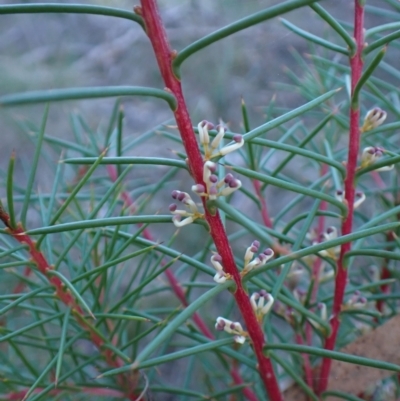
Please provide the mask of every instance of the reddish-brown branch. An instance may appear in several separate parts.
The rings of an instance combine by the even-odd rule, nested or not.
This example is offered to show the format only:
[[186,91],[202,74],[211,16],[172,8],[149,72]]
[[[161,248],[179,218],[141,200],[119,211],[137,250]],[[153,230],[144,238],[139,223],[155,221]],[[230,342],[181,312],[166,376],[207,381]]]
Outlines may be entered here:
[[260,181],[256,180],[253,180],[253,184],[256,194],[257,198],[259,199],[261,207],[261,214],[263,222],[266,227],[271,228],[273,227],[271,218],[270,218],[268,210],[266,201],[262,193],[261,189],[261,185]]
[[[355,178],[360,140],[360,129],[359,125],[360,109],[357,101],[357,107],[350,106],[350,122],[349,149],[346,170],[346,176],[344,184],[345,198],[348,209],[348,213],[342,224],[342,235],[346,235],[352,233],[355,191]],[[345,260],[345,255],[351,250],[351,243],[346,243],[341,246],[340,254],[337,263],[337,272],[335,282],[335,290],[331,318],[331,333],[325,342],[325,349],[330,350],[334,349],[338,332],[340,325],[340,313],[343,301],[347,279],[347,266]],[[362,53],[364,45],[364,8],[360,0],[355,0],[354,36],[357,50],[355,55],[350,59],[351,73],[351,89],[352,93],[362,74],[363,64]],[[324,358],[321,366],[320,377],[319,394],[326,390],[328,384],[328,380],[332,359]]]
[[[171,269],[166,269],[165,274],[172,290],[183,306],[187,307],[189,304],[187,300],[186,295],[179,281]],[[199,314],[196,311],[192,316],[192,318],[199,330],[204,336],[210,339],[214,339],[214,336]],[[120,195],[124,202],[130,209],[133,214],[136,209],[134,201],[128,192],[122,191],[121,195]],[[230,373],[235,384],[239,385],[243,383],[243,380],[240,375],[236,366],[233,366]],[[247,387],[243,389],[243,393],[248,400],[253,401],[257,401],[257,397],[252,390]],[[114,166],[110,165],[107,165],[107,171],[112,181],[116,181],[117,177],[117,172]],[[154,242],[154,239],[149,229],[145,228],[142,233],[144,238],[150,241]],[[165,261],[161,261],[161,265],[165,265]]]
[[[203,160],[192,128],[192,124],[183,95],[180,81],[175,76],[172,69],[172,54],[158,8],[155,0],[141,0],[142,9],[136,10],[142,14],[145,24],[147,34],[152,44],[161,74],[167,89],[174,94],[177,101],[177,107],[174,113],[178,128],[187,154],[190,171],[196,183],[203,184]],[[225,229],[218,213],[214,215],[210,214],[205,206],[205,199],[203,199],[205,210],[205,217],[210,228],[210,232],[218,252],[222,258],[222,263],[226,272],[231,275],[236,284],[235,299],[247,327],[258,362],[258,369],[263,382],[271,400],[278,401],[283,400],[271,361],[263,353],[263,348],[265,344],[264,334],[258,322],[250,303],[249,297],[242,285],[240,273],[236,266]]]
[[[304,376],[307,384],[312,390],[314,387],[313,382],[313,378],[314,374],[313,373],[309,356],[309,354],[303,353],[301,355],[303,362]],[[304,345],[304,342],[302,337],[300,333],[296,333],[295,336],[296,343],[299,345]]]
[[[311,278],[311,282],[313,286],[310,298],[310,304],[315,304],[317,297],[319,286],[319,281],[322,265],[323,267],[323,262],[321,258],[317,257],[314,262],[312,267]],[[312,327],[310,322],[306,320],[305,325],[305,336],[307,345],[312,346]],[[324,231],[325,227],[325,216],[322,215],[318,217],[317,238],[319,238]],[[312,378],[315,375],[311,375],[311,382],[308,376],[311,368],[307,366],[309,363],[309,357],[308,360],[304,360],[304,367],[306,380],[308,385],[311,383],[311,388],[314,388],[314,382]],[[320,175],[323,176],[327,173],[328,167],[326,164],[322,164]],[[328,205],[326,201],[322,201],[319,208],[320,211],[326,211]]]
[[[97,347],[104,357],[106,361],[111,367],[116,368],[123,366],[124,362],[120,358],[115,356],[112,351],[104,347],[105,343],[104,339],[94,330],[85,317],[85,313],[81,307],[76,301],[69,290],[65,286],[61,279],[51,274],[52,267],[47,261],[43,253],[36,248],[36,243],[26,234],[22,226],[12,227],[10,217],[2,207],[0,207],[0,219],[4,224],[11,235],[21,244],[26,244],[32,260],[36,265],[38,269],[48,280],[55,288],[56,295],[67,307],[71,308],[72,312],[80,326],[87,331],[92,342]],[[131,378],[126,376],[118,375],[117,379],[122,388],[126,390],[126,396],[132,400],[136,399],[134,392],[136,387]]]

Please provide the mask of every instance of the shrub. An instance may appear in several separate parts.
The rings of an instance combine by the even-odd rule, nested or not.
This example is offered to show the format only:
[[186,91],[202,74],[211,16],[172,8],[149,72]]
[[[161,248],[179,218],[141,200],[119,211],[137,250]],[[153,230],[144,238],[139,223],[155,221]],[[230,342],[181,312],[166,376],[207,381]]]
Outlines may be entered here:
[[[173,399],[258,399],[283,400],[282,389],[289,380],[294,381],[310,399],[317,400],[331,395],[354,400],[363,394],[347,394],[328,387],[332,359],[398,372],[400,367],[387,361],[355,356],[336,350],[396,314],[399,217],[397,174],[396,131],[399,127],[399,90],[390,82],[400,77],[395,65],[383,61],[389,45],[393,50],[390,60],[398,58],[398,32],[399,22],[386,23],[364,31],[364,12],[371,11],[389,19],[400,7],[394,0],[385,1],[393,9],[367,7],[363,0],[354,0],[354,28],[342,23],[313,0],[288,0],[238,20],[175,52],[171,47],[155,0],[143,0],[133,12],[100,6],[67,4],[36,4],[0,5],[0,14],[33,13],[87,13],[127,19],[137,24],[149,38],[165,88],[127,86],[71,88],[3,95],[0,100],[1,107],[46,103],[40,127],[29,121],[20,125],[34,137],[36,149],[31,159],[26,180],[15,179],[13,171],[18,155],[12,154],[4,178],[4,195],[0,216],[5,227],[1,232],[1,279],[3,292],[0,297],[2,359],[0,389],[2,399],[81,399],[96,398],[140,400],[170,394]],[[246,102],[241,101],[242,132],[204,120],[193,124],[181,86],[181,66],[192,54],[235,33],[302,7],[309,8],[323,21],[329,34],[316,36],[283,19],[283,25],[309,42],[311,55],[306,58],[294,52],[295,61],[304,68],[302,76],[287,71],[294,83],[279,86],[282,92],[290,90],[303,96],[303,105],[289,110],[271,100],[265,123],[252,129]],[[58,100],[118,97],[107,126],[94,131],[82,116],[73,115],[71,122],[76,140],[60,139],[45,132],[51,103]],[[163,100],[176,120],[157,127],[132,140],[123,131],[123,96],[144,96]],[[36,187],[40,159],[54,171],[51,186],[43,192]],[[157,157],[155,142],[178,149],[171,158]],[[150,157],[130,156],[139,144],[148,143]],[[54,150],[61,162],[53,162]],[[176,183],[182,172],[187,178]]]

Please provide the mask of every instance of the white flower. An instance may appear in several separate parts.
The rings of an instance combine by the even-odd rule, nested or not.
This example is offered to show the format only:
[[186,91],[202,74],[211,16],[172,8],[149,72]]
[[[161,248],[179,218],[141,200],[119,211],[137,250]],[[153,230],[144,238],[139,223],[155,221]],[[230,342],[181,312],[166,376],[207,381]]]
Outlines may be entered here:
[[[196,205],[188,193],[179,191],[175,189],[172,193],[172,197],[177,200],[183,203],[189,210],[179,209],[178,208],[177,204],[170,204],[169,211],[174,215],[172,221],[176,227],[182,227],[186,225],[190,224],[194,221],[199,218],[203,218],[203,214],[200,213]],[[182,220],[183,217],[187,217],[186,218]]]
[[251,297],[250,296],[250,301],[254,312],[255,312],[258,320],[261,321],[264,316],[265,315],[269,312],[274,302],[274,299],[271,294],[268,294],[265,290],[261,290],[260,292],[253,293]]
[[373,129],[376,128],[382,124],[385,120],[387,116],[387,113],[381,109],[377,107],[376,108],[369,110],[364,119],[364,122],[362,128],[361,126],[361,131],[362,133]]
[[241,273],[242,276],[246,275],[249,272],[255,268],[265,265],[269,259],[270,259],[274,256],[274,252],[271,248],[267,248],[261,253],[252,261],[246,264],[247,260],[246,255],[249,256],[249,255],[248,251],[246,251],[244,268]]
[[234,338],[235,342],[242,344],[244,343],[246,338],[247,334],[243,329],[240,323],[238,322],[233,322],[229,320],[222,317],[218,317],[216,320],[215,329],[219,331],[226,331],[227,333],[234,334]]

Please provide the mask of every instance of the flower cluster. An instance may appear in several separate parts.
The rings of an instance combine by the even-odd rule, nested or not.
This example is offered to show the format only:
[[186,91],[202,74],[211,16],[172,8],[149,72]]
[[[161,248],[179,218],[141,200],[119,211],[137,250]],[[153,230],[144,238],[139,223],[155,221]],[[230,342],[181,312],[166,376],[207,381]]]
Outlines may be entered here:
[[[187,210],[182,209],[178,209],[178,205],[174,203],[169,206],[169,210],[173,215],[173,222],[176,227],[181,227],[191,223],[199,218],[203,218],[205,216],[201,213],[200,213],[196,205],[188,193],[175,190],[172,193],[172,198],[177,200],[181,202],[186,206]],[[183,221],[181,217],[185,217]]]
[[387,113],[381,109],[377,107],[372,109],[365,115],[364,122],[361,128],[361,133],[363,133],[371,130],[378,127],[379,126],[384,122],[387,116]]
[[244,142],[242,135],[236,133],[233,137],[233,144],[228,145],[223,147],[219,149],[220,144],[226,132],[226,128],[221,124],[215,127],[218,132],[210,144],[210,137],[208,131],[214,128],[213,124],[203,119],[198,125],[198,131],[199,135],[200,143],[203,148],[204,152],[204,157],[206,161],[210,160],[210,159],[224,156],[238,149],[243,146]]
[[245,342],[247,336],[247,332],[244,331],[240,323],[238,322],[233,322],[229,320],[222,317],[218,317],[216,320],[215,329],[219,331],[225,331],[228,333],[233,334],[236,336],[234,338],[235,342],[242,344]]
[[244,259],[244,267],[241,273],[242,277],[255,268],[265,265],[267,261],[273,257],[275,252],[270,248],[266,249],[255,258],[253,259],[254,255],[258,250],[260,245],[259,241],[253,241],[251,245],[247,248]]
[[[364,193],[360,191],[356,191],[358,192],[355,192],[355,197],[353,207],[355,209],[357,208],[365,201],[366,197]],[[335,194],[335,198],[341,202],[344,203],[345,199],[345,191],[343,190],[337,190]]]
[[241,181],[233,177],[233,175],[229,173],[221,180],[219,180],[217,175],[215,174],[217,169],[217,164],[211,161],[205,161],[203,169],[203,180],[206,186],[202,184],[197,184],[192,186],[192,191],[201,196],[206,197],[210,200],[216,200],[220,196],[227,196],[231,194],[240,188],[242,184]]
[[217,272],[214,277],[214,281],[218,283],[224,283],[226,280],[231,278],[230,274],[224,272],[223,267],[221,263],[222,261],[222,257],[218,254],[214,254],[211,258],[211,262],[216,270]]
[[[238,134],[233,136],[233,143],[219,149],[220,144],[225,134],[226,130],[222,124],[218,125],[216,128],[218,132],[214,139],[210,142],[209,130],[214,128],[213,124],[204,120],[198,124],[198,129],[200,141],[204,151],[203,182],[192,186],[192,191],[198,195],[207,199],[207,208],[210,213],[213,214],[214,201],[221,196],[227,196],[231,194],[242,186],[241,180],[237,179],[230,173],[226,174],[224,178],[220,180],[216,174],[217,170],[217,163],[210,161],[210,159],[224,156],[238,149],[244,144],[244,140],[242,136]],[[182,210],[178,209],[176,204],[171,204],[169,208],[170,212],[174,214],[173,222],[178,228],[191,223],[198,218],[204,218],[204,214],[200,213],[196,205],[193,201],[188,193],[176,190],[172,192],[172,197],[184,203],[188,210]]]
[[264,290],[261,290],[261,291],[253,293],[251,297],[250,298],[251,305],[256,315],[258,322],[262,322],[263,318],[270,310],[274,302],[274,298]]
[[361,309],[365,307],[367,304],[367,299],[361,295],[360,291],[355,291],[352,296],[348,299],[346,303],[342,305],[342,311],[345,310]]
[[[380,159],[383,155],[385,151],[383,148],[375,147],[366,147],[363,151],[361,158],[361,168],[364,168],[369,166],[373,164]],[[384,166],[380,168],[378,168],[374,171],[388,171],[393,169],[395,165],[391,164],[393,165]]]
[[[313,246],[314,245],[338,238],[337,237],[337,229],[332,226],[327,228],[325,232],[322,233],[318,239],[313,242]],[[340,251],[340,246],[336,246],[336,247],[331,248],[320,251],[319,250],[319,255],[330,258],[336,260],[338,255]]]

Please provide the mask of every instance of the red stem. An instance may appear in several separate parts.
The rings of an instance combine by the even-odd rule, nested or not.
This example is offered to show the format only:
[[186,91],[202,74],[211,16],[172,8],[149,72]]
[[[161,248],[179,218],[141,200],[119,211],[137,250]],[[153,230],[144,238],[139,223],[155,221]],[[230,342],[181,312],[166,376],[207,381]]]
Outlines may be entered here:
[[[349,150],[346,170],[346,178],[344,183],[345,197],[348,208],[348,213],[342,224],[342,236],[352,233],[355,187],[355,176],[360,140],[360,130],[359,126],[360,110],[358,102],[354,109],[351,104],[350,111],[350,123]],[[344,258],[346,254],[351,248],[351,242],[342,245],[337,263],[337,273],[335,283],[335,291],[331,319],[331,335],[326,339],[324,348],[328,350],[333,350],[335,346],[337,336],[340,325],[340,319],[339,317],[344,296],[347,279],[347,265]],[[362,74],[363,64],[362,53],[364,45],[364,8],[360,0],[355,0],[355,9],[354,36],[357,50],[355,55],[350,59],[351,73],[351,85],[352,93]],[[332,359],[323,358],[320,374],[320,384],[318,393],[320,394],[327,389]]]
[[[303,361],[303,366],[305,379],[308,386],[312,389],[314,388],[313,383],[313,375],[309,354],[303,353],[301,354]],[[302,337],[300,333],[296,333],[295,336],[296,343],[299,345],[304,345],[304,342]]]
[[[141,0],[142,9],[137,11],[141,12],[146,26],[146,31],[152,44],[161,74],[167,89],[173,93],[177,101],[177,107],[174,113],[177,124],[188,159],[189,167],[195,182],[203,184],[203,160],[192,128],[192,124],[183,95],[180,82],[175,76],[172,69],[172,54],[158,9],[156,0]],[[276,401],[283,401],[278,382],[276,378],[271,360],[262,353],[265,342],[264,335],[251,306],[248,295],[242,285],[240,273],[236,266],[231,248],[222,222],[218,213],[214,216],[210,214],[205,206],[205,199],[203,198],[205,216],[210,228],[210,233],[214,241],[217,250],[221,257],[225,272],[232,276],[236,284],[235,299],[246,325],[258,362],[259,373],[271,400]]]
[[261,186],[260,181],[256,180],[253,180],[253,185],[256,192],[256,194],[260,202],[261,206],[261,214],[263,221],[264,225],[269,228],[273,228],[272,222],[269,216],[267,205],[267,204],[263,195],[261,191]]
[[[172,290],[183,306],[187,307],[189,304],[186,298],[186,295],[180,283],[171,269],[166,269],[165,274]],[[202,334],[209,339],[214,339],[214,336],[199,314],[195,312],[192,317],[193,320]],[[121,197],[130,209],[133,214],[136,208],[133,200],[129,193],[123,190]],[[236,385],[242,384],[243,380],[240,375],[236,366],[233,366],[230,371],[233,380]],[[257,398],[251,389],[246,387],[242,391],[246,398],[251,401],[257,401]],[[117,177],[117,171],[113,165],[107,165],[107,170],[112,181],[116,181]],[[145,228],[142,233],[144,238],[154,242],[154,239],[149,229]],[[165,265],[164,259],[160,264]],[[139,224],[140,228],[143,225]]]

